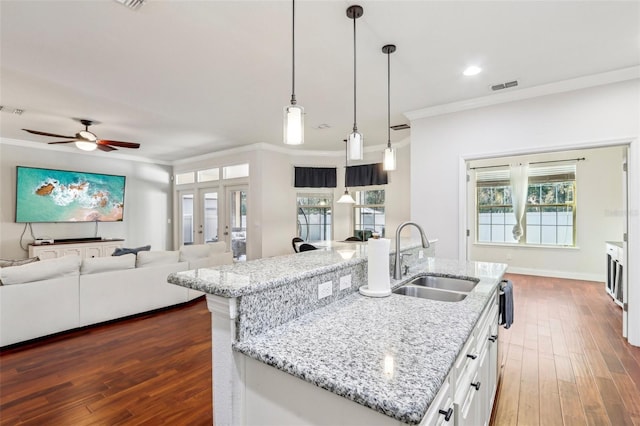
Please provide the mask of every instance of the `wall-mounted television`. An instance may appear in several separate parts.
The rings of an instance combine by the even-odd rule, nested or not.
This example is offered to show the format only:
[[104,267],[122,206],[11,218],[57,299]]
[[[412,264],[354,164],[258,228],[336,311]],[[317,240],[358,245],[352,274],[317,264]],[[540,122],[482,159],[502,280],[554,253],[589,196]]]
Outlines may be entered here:
[[125,188],[125,176],[110,175],[84,172],[17,166],[16,191],[16,222],[21,223],[50,222],[110,222],[123,220]]

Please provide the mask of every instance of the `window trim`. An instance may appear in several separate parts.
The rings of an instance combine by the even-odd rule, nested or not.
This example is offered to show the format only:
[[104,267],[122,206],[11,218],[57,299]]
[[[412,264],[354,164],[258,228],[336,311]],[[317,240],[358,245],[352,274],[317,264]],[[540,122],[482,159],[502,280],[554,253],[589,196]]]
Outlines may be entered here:
[[[304,207],[309,208],[328,208],[331,213],[331,222],[329,228],[330,236],[329,238],[321,241],[331,241],[334,236],[334,194],[332,190],[325,190],[319,189],[316,191],[296,191],[295,211],[296,225],[296,236],[303,238],[298,231],[298,214],[299,209]],[[325,198],[330,199],[330,203],[327,205],[308,205],[300,206],[297,200],[301,197],[314,198]],[[304,241],[310,241],[309,239]]]

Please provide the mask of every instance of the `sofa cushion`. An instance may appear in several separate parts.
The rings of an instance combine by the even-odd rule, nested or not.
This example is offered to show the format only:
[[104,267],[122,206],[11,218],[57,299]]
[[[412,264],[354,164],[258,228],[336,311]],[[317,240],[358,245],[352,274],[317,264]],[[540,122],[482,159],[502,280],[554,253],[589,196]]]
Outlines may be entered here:
[[113,256],[120,256],[128,254],[134,254],[134,255],[141,251],[150,251],[151,247],[150,245],[145,245],[147,246],[143,246],[135,248],[116,248],[112,255]]
[[59,258],[48,259],[23,265],[3,268],[0,269],[0,279],[4,285],[17,284],[39,281],[76,274],[80,271],[81,258],[76,255],[70,255]]
[[161,264],[179,263],[179,251],[142,251],[137,254],[136,267],[143,267]]
[[131,269],[135,268],[136,264],[136,255],[132,253],[122,255],[102,257],[88,258],[83,259],[80,270],[80,274],[90,274],[109,271]]
[[212,243],[191,245],[185,245],[181,246],[180,251],[180,261],[192,261],[223,253],[226,251],[226,243],[222,241]]
[[0,268],[10,267],[15,266],[20,266],[22,265],[39,261],[39,257],[36,256],[31,258],[23,259],[11,260],[13,259],[0,259]]

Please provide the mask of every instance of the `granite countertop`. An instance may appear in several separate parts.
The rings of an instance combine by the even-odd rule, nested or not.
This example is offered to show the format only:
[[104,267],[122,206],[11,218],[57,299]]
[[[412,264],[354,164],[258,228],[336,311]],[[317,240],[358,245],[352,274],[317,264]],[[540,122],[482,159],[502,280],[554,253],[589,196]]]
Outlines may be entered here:
[[401,281],[392,281],[392,286],[397,286],[417,275],[435,274],[477,277],[480,281],[473,291],[461,302],[441,302],[393,294],[385,298],[368,298],[357,293],[259,335],[234,344],[235,350],[323,388],[406,423],[415,424],[420,422],[440,388],[506,268],[504,264],[469,262],[428,258],[426,262]]
[[[318,250],[250,261],[174,273],[168,276],[168,282],[185,287],[224,297],[237,297],[270,288],[291,283],[320,274],[330,272],[346,266],[355,265],[367,260],[367,244],[360,242],[333,242],[325,242]],[[421,243],[411,240],[402,239],[401,250],[418,247]],[[394,244],[391,244],[391,255],[395,252]]]

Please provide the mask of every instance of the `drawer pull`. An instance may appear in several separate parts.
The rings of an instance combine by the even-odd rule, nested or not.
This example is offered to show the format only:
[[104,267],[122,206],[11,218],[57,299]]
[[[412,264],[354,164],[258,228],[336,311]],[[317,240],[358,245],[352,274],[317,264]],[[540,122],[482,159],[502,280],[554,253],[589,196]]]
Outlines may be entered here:
[[496,335],[491,335],[488,339],[489,341],[494,342],[497,340],[498,336]]
[[439,413],[445,416],[444,418],[447,423],[450,419],[453,413],[453,409],[451,408],[450,407],[447,411],[441,409],[440,408]]
[[471,354],[467,354],[466,356],[471,359],[474,360],[479,356],[477,355]]
[[479,390],[481,385],[481,382],[479,381],[475,383],[472,382],[471,385],[473,387],[477,390]]

